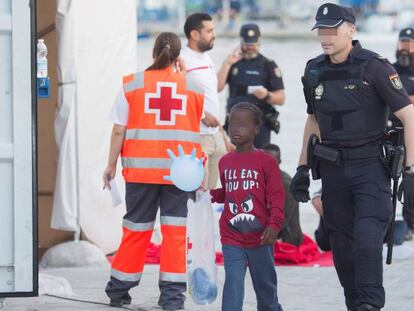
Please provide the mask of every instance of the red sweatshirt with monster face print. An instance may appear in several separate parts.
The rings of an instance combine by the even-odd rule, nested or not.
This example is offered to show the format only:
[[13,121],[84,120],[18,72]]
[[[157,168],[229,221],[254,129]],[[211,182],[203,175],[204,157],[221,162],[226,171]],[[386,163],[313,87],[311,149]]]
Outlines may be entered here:
[[276,161],[268,154],[260,150],[240,153],[238,152],[231,152],[226,155],[220,160],[219,165],[220,177],[222,188],[211,190],[212,202],[224,203],[224,208],[220,220],[220,227],[221,241],[223,245],[233,245],[248,248],[257,247],[261,245],[261,235],[266,227],[270,226],[278,232],[282,227],[284,216],[284,206],[285,194],[279,167]]

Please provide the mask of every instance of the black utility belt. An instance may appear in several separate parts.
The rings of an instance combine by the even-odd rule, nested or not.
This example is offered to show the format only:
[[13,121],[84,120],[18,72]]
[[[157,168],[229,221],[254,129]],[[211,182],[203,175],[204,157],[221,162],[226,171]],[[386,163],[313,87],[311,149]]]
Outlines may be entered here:
[[335,164],[340,164],[341,160],[349,160],[360,159],[375,158],[383,156],[382,146],[365,146],[353,148],[336,148],[328,146],[321,144],[316,144],[313,148],[313,156],[320,160]]

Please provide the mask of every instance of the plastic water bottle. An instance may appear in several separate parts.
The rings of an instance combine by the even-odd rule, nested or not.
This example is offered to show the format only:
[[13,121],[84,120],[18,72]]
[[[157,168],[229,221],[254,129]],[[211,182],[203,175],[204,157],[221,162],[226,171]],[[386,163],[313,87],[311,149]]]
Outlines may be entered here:
[[37,48],[37,77],[40,78],[46,78],[48,75],[47,54],[47,48],[44,42],[44,39],[38,39]]

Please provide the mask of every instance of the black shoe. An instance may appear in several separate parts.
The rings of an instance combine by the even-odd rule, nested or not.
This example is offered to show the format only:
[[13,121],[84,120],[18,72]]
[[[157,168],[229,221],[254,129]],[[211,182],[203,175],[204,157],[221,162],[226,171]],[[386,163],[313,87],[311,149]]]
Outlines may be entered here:
[[115,307],[122,307],[123,305],[127,305],[131,304],[132,299],[130,295],[127,292],[123,297],[116,299],[110,299],[110,306]]
[[414,230],[412,229],[408,229],[407,234],[405,236],[404,240],[407,241],[411,241],[413,240],[413,236]]
[[178,307],[162,306],[162,310],[173,311],[178,310],[182,310],[184,309],[184,305]]
[[131,304],[132,299],[130,295],[127,293],[121,298],[124,304],[127,305]]
[[380,311],[380,309],[374,306],[364,303],[364,304],[359,305],[357,309],[357,311]]

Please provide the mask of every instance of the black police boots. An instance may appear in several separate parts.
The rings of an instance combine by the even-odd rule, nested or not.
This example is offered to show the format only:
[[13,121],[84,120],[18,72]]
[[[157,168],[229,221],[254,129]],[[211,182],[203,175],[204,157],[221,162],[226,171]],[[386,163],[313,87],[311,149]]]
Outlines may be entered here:
[[380,309],[374,306],[367,304],[364,303],[359,306],[358,307],[356,311],[380,311]]

